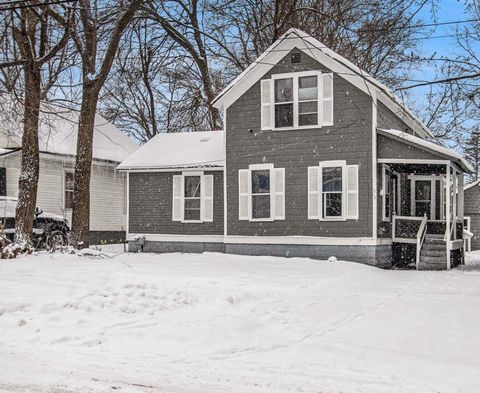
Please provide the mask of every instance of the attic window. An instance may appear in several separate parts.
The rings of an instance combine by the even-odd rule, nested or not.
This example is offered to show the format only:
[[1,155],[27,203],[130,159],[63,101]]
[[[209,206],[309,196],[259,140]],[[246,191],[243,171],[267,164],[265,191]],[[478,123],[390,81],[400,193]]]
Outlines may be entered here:
[[301,59],[301,55],[300,52],[295,52],[297,53],[292,53],[291,56],[291,62],[292,64],[299,63],[300,63]]

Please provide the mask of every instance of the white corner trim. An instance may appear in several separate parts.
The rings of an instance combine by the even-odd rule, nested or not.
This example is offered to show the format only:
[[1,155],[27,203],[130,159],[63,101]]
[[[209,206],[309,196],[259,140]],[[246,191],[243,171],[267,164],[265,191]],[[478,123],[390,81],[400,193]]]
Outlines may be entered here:
[[342,246],[364,246],[387,245],[393,244],[391,238],[379,238],[377,239],[365,237],[344,237],[321,237],[299,236],[243,236],[203,235],[181,235],[159,234],[128,234],[127,241],[133,241],[135,237],[145,237],[146,241],[169,242],[222,243],[229,244],[266,244],[289,245],[320,245],[331,246],[335,245]]

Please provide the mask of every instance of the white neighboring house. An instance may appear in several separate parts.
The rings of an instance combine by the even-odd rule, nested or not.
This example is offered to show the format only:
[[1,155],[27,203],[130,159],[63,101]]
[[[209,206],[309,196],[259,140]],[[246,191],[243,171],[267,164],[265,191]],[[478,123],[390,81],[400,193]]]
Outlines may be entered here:
[[[91,185],[90,230],[91,243],[122,241],[125,237],[126,221],[126,175],[116,170],[117,165],[135,151],[139,147],[110,122],[97,114],[95,120]],[[61,108],[49,106],[50,111],[46,110],[41,113],[39,136],[40,160],[40,172],[37,199],[37,205],[47,212],[65,216],[71,225],[73,189],[73,176],[76,152],[78,116],[78,112]],[[14,121],[2,121],[0,128],[0,196],[18,197],[18,185],[21,163],[21,147],[22,125]]]

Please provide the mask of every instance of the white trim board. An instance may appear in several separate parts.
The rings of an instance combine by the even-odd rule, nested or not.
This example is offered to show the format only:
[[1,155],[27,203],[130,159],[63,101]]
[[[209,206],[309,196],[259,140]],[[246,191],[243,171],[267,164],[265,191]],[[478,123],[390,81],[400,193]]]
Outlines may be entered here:
[[117,168],[119,171],[124,172],[139,173],[162,172],[181,172],[186,170],[191,171],[200,171],[204,172],[215,171],[222,171],[225,169],[222,167],[169,167],[167,168]]
[[135,237],[144,237],[147,241],[170,242],[195,242],[206,243],[210,242],[214,243],[237,244],[267,244],[290,245],[325,245],[331,246],[335,245],[342,246],[364,246],[387,245],[392,244],[392,240],[388,238],[352,237],[345,238],[339,237],[321,237],[299,236],[243,236],[203,235],[181,235],[159,234],[128,234],[127,241],[133,241]]

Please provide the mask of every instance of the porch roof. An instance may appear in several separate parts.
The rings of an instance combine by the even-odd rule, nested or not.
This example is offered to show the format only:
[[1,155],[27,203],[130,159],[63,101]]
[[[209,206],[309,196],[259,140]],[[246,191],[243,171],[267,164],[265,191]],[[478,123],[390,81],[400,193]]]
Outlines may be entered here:
[[[445,159],[451,160],[457,163],[464,171],[469,173],[473,172],[473,167],[465,160],[463,156],[453,150],[410,134],[398,130],[390,129],[377,129],[377,132],[382,135],[392,139],[408,147],[419,149],[429,154],[429,156],[434,156]],[[384,158],[393,158],[391,159],[406,158],[407,157],[398,157],[381,157]],[[423,158],[422,156],[417,158]]]

